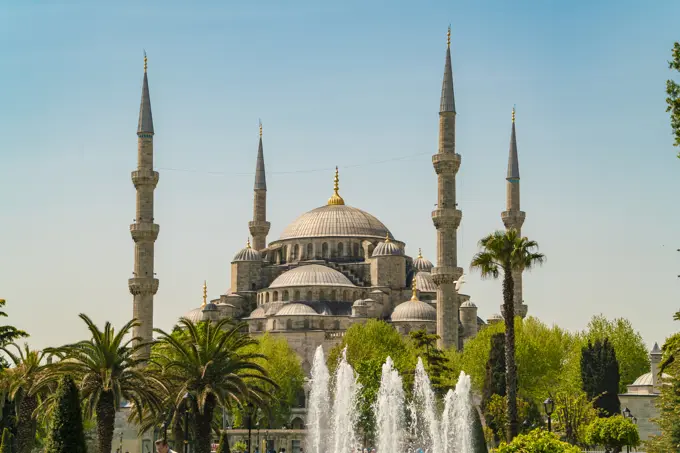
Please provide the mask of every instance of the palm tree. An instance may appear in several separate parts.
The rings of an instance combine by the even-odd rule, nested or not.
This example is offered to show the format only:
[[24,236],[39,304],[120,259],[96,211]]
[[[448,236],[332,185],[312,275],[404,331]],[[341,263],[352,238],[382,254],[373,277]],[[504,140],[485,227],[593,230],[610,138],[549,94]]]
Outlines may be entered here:
[[513,299],[514,289],[513,271],[531,270],[533,266],[544,264],[545,256],[537,251],[539,246],[536,242],[520,236],[517,230],[511,229],[507,231],[497,231],[485,237],[479,241],[480,251],[472,258],[471,269],[476,269],[480,271],[482,278],[489,278],[498,279],[502,272],[503,278],[503,314],[505,325],[506,390],[508,400],[507,412],[506,438],[509,443],[518,433],[517,394],[517,372],[515,358],[515,352],[514,303]]
[[219,407],[229,408],[249,402],[263,407],[271,396],[263,387],[263,384],[277,385],[267,376],[266,370],[254,361],[265,357],[260,354],[249,352],[247,347],[257,343],[255,339],[241,332],[246,324],[240,323],[233,326],[231,319],[223,319],[218,322],[203,322],[196,324],[185,318],[180,318],[179,329],[170,334],[158,329],[154,329],[159,335],[157,347],[152,350],[152,361],[162,369],[162,378],[171,392],[175,408],[179,411],[189,410],[192,414],[190,420],[194,426],[196,453],[211,453],[211,428],[215,409]]
[[[8,325],[0,326],[0,345],[4,346],[15,341],[20,338],[27,337],[28,335],[27,333],[12,326]],[[0,309],[4,307],[6,303],[6,300],[0,298]],[[4,311],[0,310],[0,318],[1,317],[7,317],[7,315]]]
[[160,403],[160,395],[163,384],[151,374],[145,372],[143,368],[147,360],[137,353],[146,346],[141,338],[124,339],[139,322],[132,319],[117,332],[108,321],[101,331],[87,315],[79,314],[80,318],[85,322],[91,335],[91,339],[47,350],[63,359],[50,367],[50,371],[43,382],[51,382],[64,375],[72,375],[77,382],[84,404],[86,417],[96,416],[97,436],[97,452],[102,453],[111,453],[115,414],[124,400],[131,401],[135,410],[140,414],[144,407],[157,407]]
[[36,410],[41,400],[42,394],[37,384],[44,371],[45,365],[41,363],[46,353],[39,351],[31,350],[27,344],[22,348],[15,343],[0,348],[10,359],[13,363],[14,367],[6,371],[4,384],[10,399],[14,401],[17,413],[17,433],[16,438],[18,453],[30,453],[34,446],[37,426]]

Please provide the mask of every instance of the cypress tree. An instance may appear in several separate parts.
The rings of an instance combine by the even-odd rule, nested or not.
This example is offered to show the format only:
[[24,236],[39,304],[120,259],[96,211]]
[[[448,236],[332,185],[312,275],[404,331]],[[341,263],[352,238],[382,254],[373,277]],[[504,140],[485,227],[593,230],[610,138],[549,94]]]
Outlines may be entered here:
[[581,367],[582,388],[602,417],[608,417],[620,414],[621,409],[618,394],[620,376],[619,367],[614,348],[606,337],[604,341],[598,340],[594,344],[590,341],[582,348]]
[[0,453],[12,453],[12,449],[13,437],[9,429],[5,428],[4,428],[2,436],[2,443],[0,447]]
[[78,390],[73,380],[70,376],[65,376],[61,380],[57,389],[56,398],[56,405],[50,421],[48,437],[45,452],[48,453],[87,453],[82,418],[80,399]]
[[491,347],[486,366],[486,372],[483,389],[482,402],[482,407],[485,408],[488,402],[494,394],[501,396],[506,396],[506,385],[505,374],[506,370],[505,359],[505,344],[504,333],[500,332],[493,335],[490,339]]
[[473,417],[472,432],[473,440],[473,453],[488,453],[488,450],[481,421],[480,415],[476,407],[472,407]]
[[216,451],[216,453],[230,453],[230,449],[227,434],[225,431],[222,431],[221,434],[218,447]]

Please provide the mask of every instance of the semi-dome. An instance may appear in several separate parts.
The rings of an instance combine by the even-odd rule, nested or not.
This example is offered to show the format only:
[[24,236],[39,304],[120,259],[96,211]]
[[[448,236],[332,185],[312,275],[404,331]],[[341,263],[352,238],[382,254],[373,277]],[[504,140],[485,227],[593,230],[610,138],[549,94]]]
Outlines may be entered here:
[[282,240],[300,238],[341,237],[380,238],[393,237],[386,226],[374,216],[360,209],[345,205],[327,205],[312,210],[302,215],[285,228],[279,239]]
[[313,315],[317,315],[317,313],[314,309],[307,305],[298,303],[291,303],[283,306],[276,314],[276,316],[290,316]]
[[413,260],[413,267],[417,270],[423,272],[430,272],[434,266],[429,260],[423,258],[421,250],[419,248],[419,252],[417,258]]
[[262,257],[260,252],[252,248],[249,239],[246,246],[246,247],[239,251],[233,258],[232,262],[249,261],[262,261]]
[[195,308],[186,313],[183,317],[194,323],[197,323],[203,321],[203,311],[204,307],[202,305],[201,307]]
[[375,248],[372,254],[372,257],[387,256],[400,256],[404,254],[403,249],[399,245],[395,243],[390,240],[389,236],[386,236],[384,241],[378,244]]
[[261,307],[258,307],[250,313],[249,318],[250,319],[262,319],[266,318],[265,310]]
[[271,289],[282,288],[296,286],[313,286],[356,287],[347,277],[338,271],[323,265],[312,264],[297,267],[286,272],[277,277],[268,288]]
[[420,292],[432,293],[437,291],[437,286],[434,282],[431,273],[424,271],[416,273],[415,277],[417,288]]

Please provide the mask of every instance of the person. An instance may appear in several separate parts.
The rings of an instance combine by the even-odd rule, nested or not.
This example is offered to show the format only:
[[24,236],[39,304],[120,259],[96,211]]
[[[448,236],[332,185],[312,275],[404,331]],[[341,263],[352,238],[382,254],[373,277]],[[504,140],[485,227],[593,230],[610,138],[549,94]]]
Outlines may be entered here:
[[166,440],[167,439],[160,439],[155,442],[156,450],[157,453],[178,453],[173,450],[171,450]]

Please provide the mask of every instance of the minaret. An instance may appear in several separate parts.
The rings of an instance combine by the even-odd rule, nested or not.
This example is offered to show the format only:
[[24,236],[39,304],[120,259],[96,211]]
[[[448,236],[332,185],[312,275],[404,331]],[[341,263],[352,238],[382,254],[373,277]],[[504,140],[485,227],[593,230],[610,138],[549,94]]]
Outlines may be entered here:
[[266,248],[266,238],[270,228],[270,223],[266,219],[266,194],[267,192],[263,152],[262,133],[262,125],[260,121],[259,130],[259,140],[254,189],[254,200],[253,219],[249,224],[250,233],[253,238],[253,249],[260,251]]
[[662,377],[659,374],[659,366],[662,359],[663,354],[656,341],[650,353],[650,359],[652,380],[652,384],[655,388],[658,386]]
[[[159,225],[154,223],[154,191],[159,179],[159,173],[153,170],[153,139],[154,133],[147,75],[147,58],[145,53],[144,60],[144,72],[141,102],[137,134],[138,138],[138,163],[137,170],[132,172],[132,181],[136,189],[136,215],[135,222],[130,225],[130,232],[135,244],[135,250],[133,278],[129,279],[129,289],[133,297],[133,317],[140,322],[140,326],[134,328],[133,336],[141,338],[145,342],[152,342],[153,320],[153,298],[157,291],[159,282],[155,277],[154,268],[154,244],[159,234]],[[148,357],[150,350],[150,345],[140,352]]]
[[[519,235],[521,235],[521,229],[525,219],[525,212],[520,210],[520,181],[518,155],[516,138],[515,121],[515,110],[513,107],[512,114],[512,126],[509,151],[508,167],[506,181],[506,211],[501,213],[502,220],[507,230],[516,229]],[[514,291],[513,297],[515,310],[515,315],[524,318],[527,314],[527,306],[523,303],[522,282],[522,271],[513,271]]]
[[456,117],[450,49],[450,26],[447,35],[447,47],[439,117],[439,152],[432,157],[434,169],[438,177],[438,198],[437,209],[432,212],[432,219],[437,232],[437,265],[432,271],[433,279],[437,287],[437,333],[440,337],[438,344],[439,348],[459,347],[459,306],[454,282],[463,274],[463,269],[457,266],[457,230],[463,213],[457,209],[455,180],[461,161],[461,156],[455,152],[455,123]]

